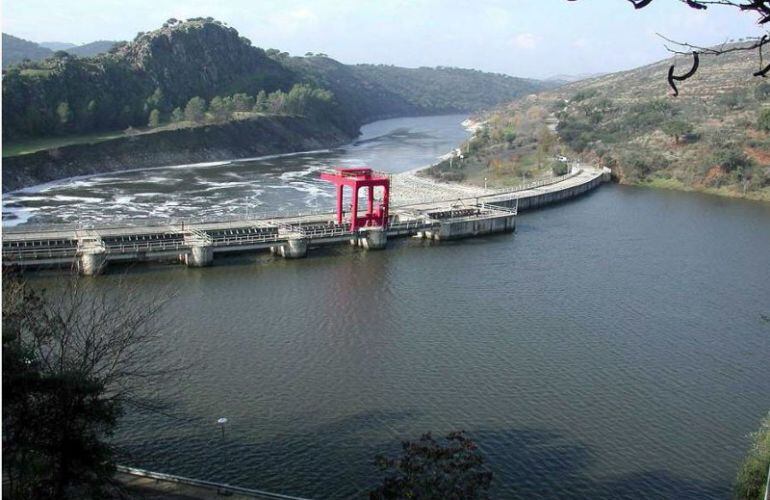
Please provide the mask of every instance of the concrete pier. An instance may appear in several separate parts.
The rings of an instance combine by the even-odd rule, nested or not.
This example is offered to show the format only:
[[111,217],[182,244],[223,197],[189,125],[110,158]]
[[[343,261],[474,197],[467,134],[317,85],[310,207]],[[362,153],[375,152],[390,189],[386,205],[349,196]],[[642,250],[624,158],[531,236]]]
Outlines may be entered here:
[[367,250],[380,250],[386,248],[388,236],[387,232],[384,228],[381,227],[377,228],[368,228],[362,231],[362,235],[359,239],[360,246]]
[[107,264],[106,251],[102,248],[86,249],[80,253],[78,263],[78,269],[81,274],[87,276],[95,276],[101,274]]
[[284,258],[293,259],[303,258],[307,256],[308,250],[308,240],[304,238],[293,238],[288,240],[285,244],[281,246],[281,254]]
[[190,252],[185,255],[186,259],[186,264],[190,267],[203,267],[210,266],[213,262],[214,254],[212,245],[193,245],[190,250]]

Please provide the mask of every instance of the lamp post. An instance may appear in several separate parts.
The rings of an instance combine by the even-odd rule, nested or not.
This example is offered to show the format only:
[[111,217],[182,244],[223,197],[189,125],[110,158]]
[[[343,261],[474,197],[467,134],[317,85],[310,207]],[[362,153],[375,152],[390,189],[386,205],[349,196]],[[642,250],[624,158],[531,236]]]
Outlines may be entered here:
[[217,424],[220,425],[222,433],[222,439],[224,443],[225,437],[225,425],[228,421],[227,417],[222,417],[217,420]]
[[[225,426],[229,420],[225,417],[220,417],[215,423],[220,426],[222,435],[222,445],[225,449],[223,454],[225,459],[225,470],[227,470],[229,463],[229,456],[225,447]],[[218,487],[217,489],[217,493],[224,496],[228,496],[232,493],[228,490],[224,490]]]

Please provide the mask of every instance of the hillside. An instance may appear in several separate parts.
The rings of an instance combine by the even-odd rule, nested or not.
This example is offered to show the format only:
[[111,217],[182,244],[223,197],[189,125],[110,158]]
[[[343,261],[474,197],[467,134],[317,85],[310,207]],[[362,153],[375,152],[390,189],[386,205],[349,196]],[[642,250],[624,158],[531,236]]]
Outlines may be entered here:
[[77,47],[77,44],[70,43],[66,42],[61,42],[51,41],[49,42],[41,42],[37,44],[40,46],[52,50],[52,51],[65,50],[72,48]]
[[423,67],[417,68],[403,68],[387,65],[360,64],[351,67],[352,71],[362,79],[369,82],[375,82],[406,100],[410,105],[422,110],[438,111],[447,113],[473,111],[483,108],[489,108],[518,96],[539,91],[545,87],[544,82],[467,69],[442,67],[432,68]]
[[[770,83],[751,76],[758,63],[754,53],[734,52],[720,56],[701,56],[701,66],[695,76],[680,85],[680,96],[670,96],[666,78],[671,59],[632,70],[581,81],[515,101],[486,115],[487,126],[465,147],[472,151],[467,161],[435,167],[434,175],[479,182],[484,177],[501,184],[514,183],[524,177],[539,175],[557,166],[551,158],[560,154],[610,167],[619,183],[644,184],[759,199],[770,199]],[[679,60],[678,66],[688,66],[689,61]]]
[[80,57],[92,57],[107,52],[119,42],[112,41],[97,41],[85,44],[79,46],[71,43],[57,42],[49,42],[37,43],[29,41],[3,33],[2,60],[2,65],[3,69],[22,62],[26,59],[35,62],[52,57],[56,51],[65,51],[72,55]]
[[3,69],[11,65],[20,63],[26,59],[33,61],[37,61],[53,55],[54,51],[50,49],[42,47],[35,43],[4,33],[2,35],[2,65]]
[[224,160],[336,147],[350,141],[351,135],[325,122],[289,116],[269,116],[194,127],[162,130],[109,139],[95,143],[75,144],[3,159],[2,184],[3,193],[66,177],[88,175],[135,168],[147,168],[168,165]]
[[544,87],[538,82],[468,70],[437,68],[406,69],[387,66],[349,66],[327,57],[293,57],[273,49],[266,51],[254,46],[234,29],[210,18],[196,18],[181,22],[172,18],[159,29],[138,35],[132,42],[116,44],[109,53],[90,58],[79,58],[60,53],[47,60],[22,64],[6,71],[3,80],[3,137],[12,141],[44,137],[112,131],[147,125],[152,111],[156,109],[159,122],[170,121],[176,107],[182,112],[193,97],[200,97],[207,102],[244,93],[247,99],[256,99],[260,92],[287,92],[301,82],[331,91],[336,107],[327,117],[338,127],[354,132],[363,123],[384,117],[479,110]]
[[80,57],[93,57],[99,54],[107,53],[111,49],[117,44],[120,43],[115,41],[100,40],[77,46],[75,46],[63,49],[70,54]]

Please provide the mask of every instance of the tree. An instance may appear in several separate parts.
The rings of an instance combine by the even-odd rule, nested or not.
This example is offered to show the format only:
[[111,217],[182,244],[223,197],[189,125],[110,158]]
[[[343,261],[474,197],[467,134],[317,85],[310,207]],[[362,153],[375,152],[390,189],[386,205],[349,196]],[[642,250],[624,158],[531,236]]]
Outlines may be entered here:
[[172,111],[171,116],[171,121],[175,123],[182,122],[185,118],[184,112],[178,107],[177,107]]
[[7,476],[11,498],[103,498],[114,471],[114,451],[108,440],[126,405],[137,404],[146,407],[161,408],[161,401],[147,396],[158,387],[157,383],[182,369],[170,367],[168,352],[160,341],[159,314],[164,304],[121,287],[113,296],[88,295],[79,280],[71,281],[57,294],[38,292],[20,280],[5,275],[3,286],[3,446],[4,472]]
[[755,88],[754,94],[757,101],[764,101],[770,99],[770,83],[766,82],[763,82]]
[[682,136],[690,134],[693,130],[693,126],[689,123],[681,120],[672,120],[663,124],[661,128],[662,128],[663,132],[675,139],[675,143],[679,144],[680,140]]
[[370,493],[370,499],[395,499],[408,498],[431,499],[463,499],[486,498],[493,475],[484,465],[484,460],[476,444],[465,435],[463,431],[449,433],[442,442],[435,440],[430,433],[424,435],[417,441],[406,441],[402,443],[402,452],[400,458],[390,459],[380,455],[376,457],[375,462],[380,469],[389,473],[381,485]]
[[285,103],[286,95],[284,92],[279,89],[276,91],[269,94],[267,98],[267,111],[271,113],[278,114],[283,112]]
[[234,111],[241,112],[246,112],[251,111],[255,104],[255,99],[252,97],[244,93],[237,93],[232,96],[233,105]]
[[268,103],[267,93],[263,90],[260,90],[256,97],[254,106],[253,110],[256,112],[262,112],[266,111]]
[[164,95],[160,87],[157,87],[151,96],[147,98],[146,102],[149,107],[161,110],[167,112],[169,108]]
[[185,112],[184,110],[185,118],[189,121],[199,123],[203,121],[205,117],[206,107],[206,101],[200,97],[197,96],[190,99],[185,107]]
[[150,113],[149,117],[148,126],[152,128],[157,128],[160,124],[160,113],[157,109],[153,109]]
[[759,430],[751,435],[752,443],[750,450],[739,470],[737,476],[734,491],[735,498],[742,500],[754,500],[763,498],[768,479],[768,471],[770,467],[770,413],[762,420]]
[[770,108],[763,110],[760,114],[758,120],[757,127],[758,129],[766,132],[770,132]]
[[219,96],[215,96],[211,101],[209,105],[209,111],[211,115],[215,121],[220,122],[227,120],[230,116],[227,107],[223,98]]
[[72,112],[67,101],[59,103],[56,109],[56,113],[60,124],[65,126],[71,122],[72,116]]
[[542,166],[543,162],[545,158],[551,151],[556,139],[554,135],[550,131],[547,127],[543,127],[540,132],[538,139],[538,145],[537,154],[538,166]]

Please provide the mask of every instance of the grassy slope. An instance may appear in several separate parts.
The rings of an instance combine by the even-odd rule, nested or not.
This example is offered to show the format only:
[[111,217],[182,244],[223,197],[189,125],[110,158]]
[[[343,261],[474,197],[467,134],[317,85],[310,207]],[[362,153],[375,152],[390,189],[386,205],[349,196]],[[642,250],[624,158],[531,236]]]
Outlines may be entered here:
[[[434,169],[434,175],[473,181],[485,176],[501,184],[511,183],[511,179],[548,170],[551,164],[548,158],[558,153],[611,167],[619,182],[677,189],[704,191],[722,195],[770,200],[770,136],[756,127],[759,113],[770,106],[770,85],[751,75],[757,64],[755,54],[737,52],[717,57],[703,55],[700,69],[693,78],[680,83],[680,97],[670,97],[666,77],[669,60],[628,71],[586,80],[517,100],[484,116],[488,126],[469,143],[471,153],[461,169],[441,165]],[[685,122],[692,131],[677,138],[667,132],[672,122]],[[690,64],[687,59],[676,60],[680,73]],[[547,133],[549,123],[553,129],[558,123],[558,139]]]
[[[168,123],[155,128],[145,127],[134,127],[130,132],[118,130],[88,134],[83,134],[31,139],[22,141],[4,142],[2,148],[2,158],[24,155],[45,150],[80,144],[95,144],[133,135],[142,135],[184,128],[204,127],[219,123],[208,115],[207,121],[199,123],[184,121],[173,123]],[[247,119],[254,119],[270,115],[266,113],[245,112],[239,112],[232,121]]]

